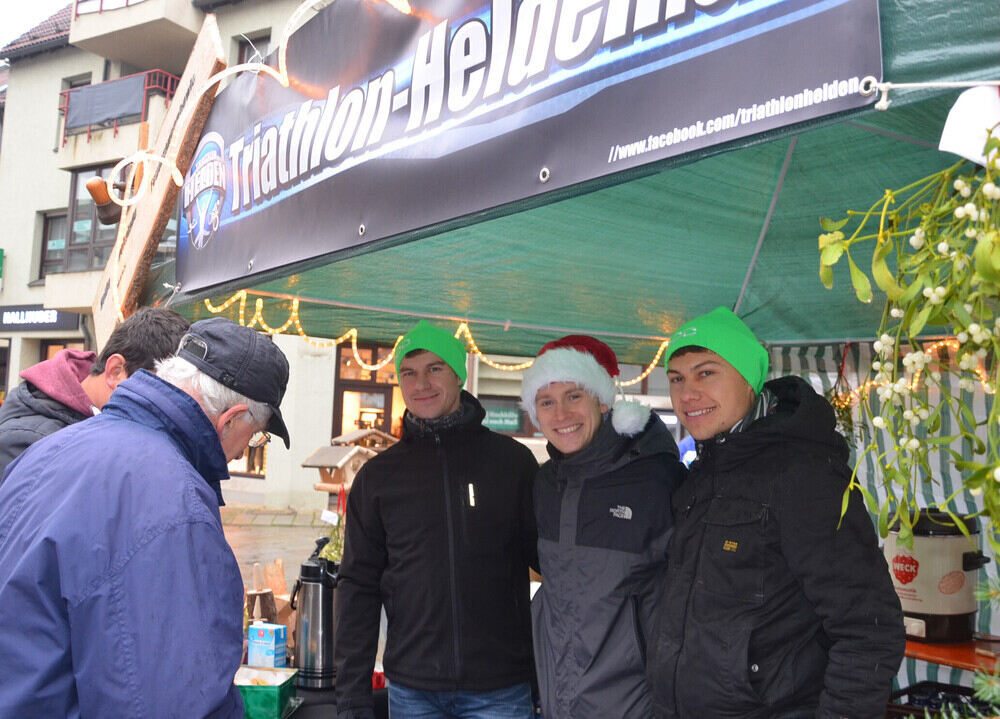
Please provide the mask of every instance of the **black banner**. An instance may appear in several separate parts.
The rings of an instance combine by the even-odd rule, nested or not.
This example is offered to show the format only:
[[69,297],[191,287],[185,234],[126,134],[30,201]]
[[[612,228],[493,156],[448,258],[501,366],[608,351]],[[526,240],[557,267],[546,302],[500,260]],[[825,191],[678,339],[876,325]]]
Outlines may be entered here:
[[406,15],[394,3],[338,0],[294,34],[288,48],[289,88],[264,75],[242,74],[217,99],[182,192],[183,216],[178,247],[178,278],[188,292],[401,234],[656,161],[867,104],[858,91],[864,76],[882,77],[877,0],[521,0],[417,2]]
[[79,314],[52,309],[47,309],[39,304],[34,305],[18,305],[0,306],[0,332],[20,331],[79,330]]

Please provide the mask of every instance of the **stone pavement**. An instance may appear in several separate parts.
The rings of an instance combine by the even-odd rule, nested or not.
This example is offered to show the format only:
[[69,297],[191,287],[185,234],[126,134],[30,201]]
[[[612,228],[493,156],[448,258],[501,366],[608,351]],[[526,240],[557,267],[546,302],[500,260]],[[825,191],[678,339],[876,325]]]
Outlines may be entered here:
[[319,519],[322,510],[310,510],[276,509],[252,505],[229,504],[220,508],[224,531],[238,561],[245,586],[249,587],[252,582],[252,568],[254,563],[269,563],[278,558],[283,559],[287,587],[290,592],[299,573],[300,564],[308,558],[315,546],[315,539],[329,534],[332,527]]
[[312,510],[278,509],[263,506],[240,504],[228,504],[220,508],[221,517],[224,526],[267,526],[324,527],[329,526],[320,520],[321,509]]

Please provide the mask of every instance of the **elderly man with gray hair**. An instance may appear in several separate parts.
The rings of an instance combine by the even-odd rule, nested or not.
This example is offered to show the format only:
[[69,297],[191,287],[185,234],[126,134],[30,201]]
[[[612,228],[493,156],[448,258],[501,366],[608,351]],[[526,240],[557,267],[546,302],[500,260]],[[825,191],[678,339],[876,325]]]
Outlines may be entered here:
[[242,655],[242,583],[237,562],[224,536],[220,518],[220,480],[228,478],[227,462],[240,456],[249,444],[267,442],[269,431],[289,441],[279,408],[288,378],[288,362],[269,337],[220,318],[193,323],[174,356],[158,363],[156,376],[142,369],[120,384],[100,414],[51,435],[33,445],[10,465],[0,496],[0,656],[4,657],[0,696],[3,716],[50,716],[243,717],[242,700],[232,681]]

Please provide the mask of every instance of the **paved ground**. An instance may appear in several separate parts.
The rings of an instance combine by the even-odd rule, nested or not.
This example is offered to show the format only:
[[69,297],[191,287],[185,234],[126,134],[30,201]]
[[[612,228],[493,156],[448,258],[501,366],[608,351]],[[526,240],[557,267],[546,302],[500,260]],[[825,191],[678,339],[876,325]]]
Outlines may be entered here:
[[252,567],[254,563],[268,563],[279,557],[284,561],[286,581],[290,592],[299,573],[299,565],[313,552],[315,539],[328,534],[331,526],[319,520],[320,510],[297,512],[293,510],[281,510],[249,505],[229,504],[220,510],[225,534],[237,558],[245,585],[249,587],[252,581]]

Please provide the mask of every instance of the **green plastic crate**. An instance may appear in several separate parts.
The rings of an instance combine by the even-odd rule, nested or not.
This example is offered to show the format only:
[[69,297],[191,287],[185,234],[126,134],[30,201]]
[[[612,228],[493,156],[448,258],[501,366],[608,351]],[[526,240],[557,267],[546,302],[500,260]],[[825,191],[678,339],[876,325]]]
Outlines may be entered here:
[[[236,676],[237,686],[243,698],[245,719],[282,719],[291,699],[296,696],[295,676],[298,670],[287,668],[271,668],[242,666]],[[249,685],[240,683],[242,678],[257,676],[275,682],[268,685]]]

